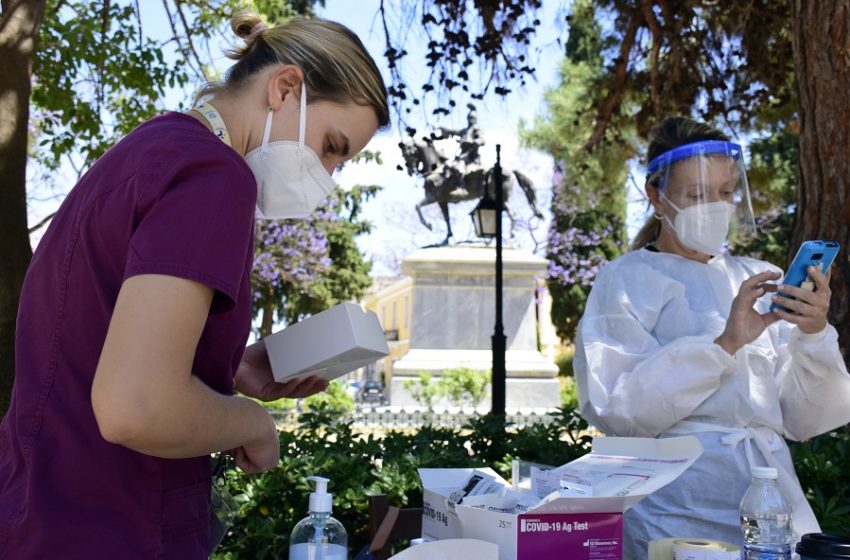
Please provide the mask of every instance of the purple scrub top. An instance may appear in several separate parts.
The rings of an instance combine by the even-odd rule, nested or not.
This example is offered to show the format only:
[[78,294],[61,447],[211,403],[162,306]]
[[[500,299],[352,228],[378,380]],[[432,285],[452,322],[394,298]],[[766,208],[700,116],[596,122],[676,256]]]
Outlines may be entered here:
[[0,557],[5,559],[30,558],[190,559],[207,557],[209,532],[210,465],[208,456],[179,460],[152,457],[103,440],[96,423],[91,404],[91,385],[119,290],[126,277],[142,274],[163,274],[197,281],[215,289],[212,307],[199,342],[192,373],[218,392],[231,395],[234,375],[246,343],[251,321],[251,277],[256,182],[245,160],[191,116],[169,112],[143,124],[103,155],[70,192],[36,249],[23,286],[17,322],[16,376],[10,408],[0,426]]

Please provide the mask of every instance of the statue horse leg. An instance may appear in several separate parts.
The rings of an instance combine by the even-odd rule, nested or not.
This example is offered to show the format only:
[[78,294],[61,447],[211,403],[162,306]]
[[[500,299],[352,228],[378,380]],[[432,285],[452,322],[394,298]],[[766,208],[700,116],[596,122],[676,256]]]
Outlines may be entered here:
[[426,197],[416,204],[415,208],[421,223],[430,231],[433,231],[433,227],[430,223],[426,221],[422,213],[421,208],[437,201],[434,198],[426,194]]
[[523,191],[531,208],[533,211],[535,216],[542,219],[544,216],[536,204],[536,194],[531,180],[526,176],[520,172],[515,170],[514,172],[517,182]]
[[446,223],[447,230],[447,234],[444,240],[440,245],[448,245],[450,239],[453,235],[451,227],[450,220],[448,201],[443,200],[438,202],[439,205]]
[[503,206],[503,211],[508,217],[510,224],[510,237],[512,240],[515,236],[515,227],[516,219],[513,213],[507,203],[506,201]]

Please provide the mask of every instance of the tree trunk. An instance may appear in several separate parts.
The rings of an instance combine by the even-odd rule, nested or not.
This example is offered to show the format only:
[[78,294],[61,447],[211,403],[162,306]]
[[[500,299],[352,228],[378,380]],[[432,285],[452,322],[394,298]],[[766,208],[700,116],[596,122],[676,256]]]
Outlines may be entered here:
[[840,242],[842,249],[832,269],[830,286],[832,295],[829,319],[839,332],[840,345],[846,361],[850,356],[850,237],[850,94],[850,0],[793,0],[794,33],[793,42],[800,116],[800,159],[798,169],[798,192],[795,229],[790,254],[794,253],[801,242],[810,239],[831,239]]
[[15,328],[20,290],[32,255],[27,226],[26,187],[26,164],[27,160],[29,105],[31,86],[30,78],[38,31],[44,13],[46,0],[1,0],[2,14],[0,18],[0,58],[3,62],[3,70],[0,74],[0,166],[0,253],[3,263],[0,267],[0,417],[7,411],[14,377]]
[[274,323],[274,306],[267,304],[263,307],[263,311],[260,329],[260,337],[264,338],[272,334],[272,331]]

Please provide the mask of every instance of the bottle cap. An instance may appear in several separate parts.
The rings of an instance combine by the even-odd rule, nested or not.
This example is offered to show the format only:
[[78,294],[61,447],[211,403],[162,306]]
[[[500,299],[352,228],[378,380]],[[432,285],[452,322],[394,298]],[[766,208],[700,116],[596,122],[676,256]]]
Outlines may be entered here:
[[752,467],[751,473],[754,478],[769,479],[778,479],[778,472],[776,468],[770,467]]
[[332,510],[332,494],[327,493],[327,484],[330,479],[316,476],[311,476],[306,479],[316,483],[316,491],[310,494],[309,499],[309,512],[314,513],[330,513]]

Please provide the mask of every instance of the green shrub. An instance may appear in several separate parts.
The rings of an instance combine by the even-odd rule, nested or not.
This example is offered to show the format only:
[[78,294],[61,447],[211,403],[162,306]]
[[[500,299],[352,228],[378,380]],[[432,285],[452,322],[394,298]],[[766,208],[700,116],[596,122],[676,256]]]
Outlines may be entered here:
[[239,516],[216,554],[217,559],[269,558],[286,557],[290,533],[297,522],[307,515],[307,504],[312,485],[305,479],[312,474],[330,478],[329,491],[334,494],[334,514],[347,528],[351,555],[368,543],[368,495],[387,494],[392,504],[407,507],[421,507],[422,493],[417,467],[457,467],[492,466],[507,478],[510,474],[510,458],[515,457],[546,464],[559,465],[586,453],[591,439],[582,433],[587,426],[573,411],[561,411],[550,425],[539,424],[519,430],[504,425],[503,421],[490,415],[480,416],[461,428],[441,428],[427,426],[415,431],[390,431],[382,437],[354,433],[350,420],[341,420],[338,412],[324,404],[301,415],[297,428],[280,434],[281,466],[260,475],[247,475],[235,469],[228,470],[228,489],[240,505]]
[[570,377],[560,377],[561,385],[561,406],[568,409],[577,408],[579,403],[578,400],[578,393],[576,384],[574,378]]
[[354,411],[355,405],[354,398],[346,391],[345,386],[342,382],[338,380],[331,381],[326,390],[315,394],[308,397],[303,400],[305,407],[316,407],[322,404],[326,404],[330,408],[342,412],[350,413]]
[[572,345],[556,357],[555,362],[559,371],[558,375],[561,377],[574,377],[573,362],[575,351],[574,347]]
[[490,380],[492,376],[490,371],[475,370],[464,367],[458,367],[444,371],[439,383],[444,394],[453,405],[462,406],[468,404],[476,408],[486,396]]
[[829,533],[850,535],[850,450],[850,425],[804,442],[791,442],[790,446],[793,460],[798,477],[823,531]]
[[[338,380],[335,380],[331,382],[326,390],[310,396],[302,400],[302,404],[304,408],[316,407],[325,402],[329,408],[342,412],[350,413],[354,411],[355,405],[354,398],[346,391],[344,383]],[[283,398],[277,400],[265,403],[260,403],[269,408],[275,410],[287,410],[295,408],[298,400],[289,398]]]
[[438,381],[433,383],[433,377],[427,372],[418,372],[418,380],[409,380],[404,382],[404,387],[410,392],[413,399],[420,405],[429,410],[433,409],[434,401],[445,397],[452,405],[459,406],[470,405],[476,408],[486,396],[492,375],[490,371],[475,370],[464,367],[458,367],[444,370]]
[[422,406],[429,410],[433,408],[433,402],[441,396],[441,388],[438,383],[432,383],[432,376],[424,371],[417,373],[418,380],[408,380],[404,382],[404,388],[409,391],[413,399]]

